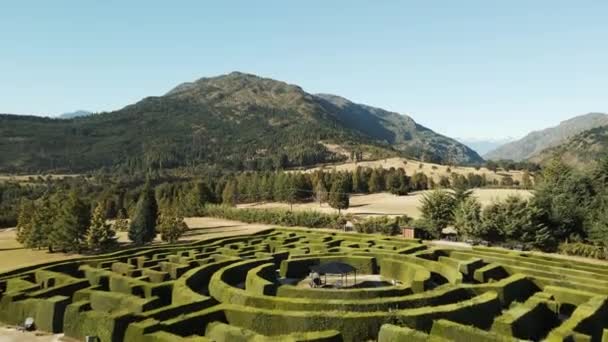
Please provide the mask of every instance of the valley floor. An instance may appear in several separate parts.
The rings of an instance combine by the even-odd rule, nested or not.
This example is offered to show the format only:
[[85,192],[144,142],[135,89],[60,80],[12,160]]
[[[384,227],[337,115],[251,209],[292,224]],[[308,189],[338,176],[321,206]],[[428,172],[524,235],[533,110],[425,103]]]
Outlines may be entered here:
[[[396,215],[401,215],[405,214],[413,218],[420,218],[420,213],[419,209],[421,200],[426,191],[422,191],[412,193],[406,196],[398,196],[387,193],[380,193],[364,195],[354,195],[350,197],[350,208],[342,212],[359,216]],[[511,189],[483,189],[475,189],[474,194],[484,206],[496,201],[502,200],[509,196],[516,195],[527,199],[533,195],[529,190]],[[300,203],[293,205],[293,210],[313,210],[330,213],[337,212],[326,203],[321,204],[314,202]],[[268,202],[266,203],[255,203],[238,205],[241,208],[290,208],[289,204],[285,203]]]

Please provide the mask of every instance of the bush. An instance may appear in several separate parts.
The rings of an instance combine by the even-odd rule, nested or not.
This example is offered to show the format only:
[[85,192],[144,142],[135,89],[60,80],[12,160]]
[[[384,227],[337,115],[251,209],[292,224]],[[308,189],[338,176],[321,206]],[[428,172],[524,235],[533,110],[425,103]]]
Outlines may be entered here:
[[563,243],[559,245],[558,249],[560,253],[568,255],[578,256],[599,259],[608,259],[608,250],[604,247],[598,246],[577,242],[573,243]]
[[286,226],[300,226],[314,228],[325,228],[332,227],[339,228],[339,222],[340,216],[335,214],[326,214],[314,211],[304,211],[294,212],[282,209],[239,209],[231,207],[219,205],[206,205],[204,211],[204,216],[209,216],[241,221],[249,223],[259,223],[272,224]]
[[408,222],[412,219],[406,216],[404,219],[398,218],[390,218],[386,216],[379,217],[372,217],[354,224],[357,232],[362,233],[378,233],[386,235],[398,235],[401,233],[400,224],[402,222]]

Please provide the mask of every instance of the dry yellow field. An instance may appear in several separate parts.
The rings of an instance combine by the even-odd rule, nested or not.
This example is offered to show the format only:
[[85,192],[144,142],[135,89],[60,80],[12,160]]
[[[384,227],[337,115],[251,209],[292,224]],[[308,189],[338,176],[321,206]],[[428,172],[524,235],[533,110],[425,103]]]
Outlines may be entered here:
[[[77,258],[83,256],[78,254],[53,253],[49,253],[45,250],[35,250],[24,248],[16,241],[16,233],[15,229],[5,229],[0,231],[0,272],[2,272],[16,268],[41,263]],[[195,217],[191,218],[184,218],[190,229],[185,235],[180,238],[180,241],[189,241],[222,236],[226,236],[257,232],[264,229],[270,228],[272,226],[260,224],[248,224],[236,221],[202,217]],[[129,242],[126,232],[118,232],[119,241],[127,247]],[[154,243],[162,244],[158,235]]]
[[[342,212],[362,216],[391,215],[407,215],[414,218],[420,217],[419,207],[421,198],[427,191],[421,191],[412,193],[406,196],[398,196],[387,193],[380,193],[364,195],[354,195],[350,197],[350,208]],[[486,205],[513,195],[529,198],[532,194],[530,191],[514,189],[473,189],[474,196],[478,198],[482,205]],[[311,203],[301,203],[292,205],[294,210],[313,210],[330,213],[337,212],[327,204]],[[264,203],[244,204],[237,206],[243,208],[289,208],[289,204],[285,203],[270,202]]]
[[416,173],[423,173],[432,178],[437,182],[443,176],[450,177],[451,173],[456,173],[466,176],[470,173],[482,175],[485,175],[488,181],[496,180],[500,182],[504,175],[510,175],[514,181],[521,182],[523,173],[522,171],[511,171],[507,172],[503,171],[494,172],[484,167],[477,170],[473,167],[465,166],[449,166],[431,163],[420,162],[403,158],[396,157],[372,161],[350,162],[322,166],[301,170],[304,172],[311,172],[322,169],[328,171],[336,170],[337,171],[354,171],[358,166],[372,168],[382,168],[387,169],[392,168],[403,168],[408,175]]

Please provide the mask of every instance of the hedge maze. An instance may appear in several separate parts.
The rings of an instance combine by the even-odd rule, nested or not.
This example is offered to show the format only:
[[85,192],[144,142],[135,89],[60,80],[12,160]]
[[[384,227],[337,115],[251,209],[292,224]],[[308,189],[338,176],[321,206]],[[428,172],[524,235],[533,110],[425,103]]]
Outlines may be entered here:
[[[100,341],[460,341],[505,341],[528,340],[566,341],[608,341],[608,266],[489,248],[456,249],[434,248],[418,241],[372,235],[277,228],[255,234],[204,240],[189,244],[137,248],[104,255],[19,269],[0,275],[0,322],[19,325],[27,317],[34,317],[37,329],[62,333],[82,341],[86,336],[97,336]],[[333,288],[313,288],[296,284],[308,276],[310,266],[338,260],[356,267],[359,275],[376,275],[388,281],[380,285]]]

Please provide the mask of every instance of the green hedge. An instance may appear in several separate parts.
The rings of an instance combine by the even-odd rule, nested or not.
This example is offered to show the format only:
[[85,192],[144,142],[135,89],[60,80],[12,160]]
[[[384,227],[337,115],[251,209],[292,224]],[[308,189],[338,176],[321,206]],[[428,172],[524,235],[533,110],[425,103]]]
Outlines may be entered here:
[[511,308],[495,319],[491,330],[502,335],[511,336],[521,339],[530,340],[539,340],[546,336],[548,332],[559,324],[557,314],[549,308],[547,301],[541,301],[532,299]]
[[342,341],[340,333],[332,330],[299,333],[295,333],[287,335],[273,336],[267,336],[258,334],[251,330],[232,326],[221,322],[214,322],[207,325],[207,328],[205,336],[216,342],[260,342],[264,341],[287,342],[305,341],[316,342],[337,342]]
[[276,296],[279,297],[304,298],[315,299],[343,299],[341,300],[350,299],[356,300],[371,299],[376,299],[388,297],[402,297],[412,294],[411,287],[402,285],[371,288],[345,289],[338,289],[300,288],[290,285],[283,285],[278,287]]
[[515,342],[519,340],[511,337],[482,330],[475,327],[461,324],[443,319],[434,321],[431,332],[431,337],[441,337],[451,341],[464,341],[487,342]]
[[434,307],[400,310],[389,312],[369,312],[361,313],[338,311],[291,311],[262,309],[237,305],[225,305],[225,314],[229,324],[249,329],[265,335],[278,335],[317,330],[337,330],[341,332],[345,341],[358,341],[377,338],[381,325],[395,320],[421,331],[430,331],[433,320],[444,318],[478,326],[488,328],[492,322],[492,318],[500,311],[500,305],[496,293],[488,292],[475,298],[457,303]]
[[430,271],[423,267],[409,262],[395,259],[383,258],[380,261],[380,274],[385,277],[395,279],[411,287],[413,292],[418,293],[424,291],[431,278],[431,274]]
[[275,296],[277,288],[276,265],[273,263],[267,263],[258,266],[248,271],[246,278],[246,284],[245,289],[253,294]]
[[528,277],[522,274],[515,274],[495,282],[486,283],[477,285],[469,284],[463,284],[462,287],[470,290],[478,294],[484,293],[490,291],[496,292],[503,306],[509,306],[512,302],[517,301],[522,302],[540,290]]
[[557,341],[565,341],[572,337],[574,333],[579,333],[590,336],[594,341],[598,341],[602,338],[603,330],[608,328],[608,299],[606,296],[595,296],[588,301],[578,306],[569,318],[558,327],[549,333],[546,340],[550,342]]
[[450,341],[436,336],[431,336],[423,332],[406,327],[397,326],[392,324],[382,324],[378,337],[378,342],[400,342],[404,341],[413,342],[424,342],[428,341],[433,342],[437,342]]
[[366,256],[328,256],[326,257],[306,257],[294,259],[288,259],[281,262],[280,273],[280,277],[293,278],[305,278],[310,272],[310,267],[313,266],[329,262],[344,262],[356,268],[358,274],[373,274],[377,273],[377,264],[375,258]]

